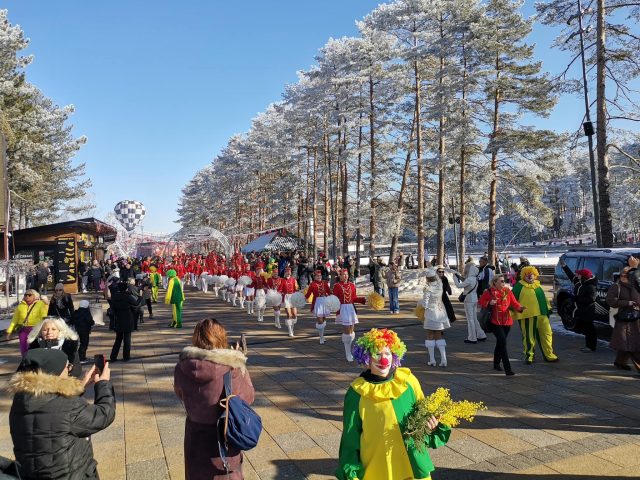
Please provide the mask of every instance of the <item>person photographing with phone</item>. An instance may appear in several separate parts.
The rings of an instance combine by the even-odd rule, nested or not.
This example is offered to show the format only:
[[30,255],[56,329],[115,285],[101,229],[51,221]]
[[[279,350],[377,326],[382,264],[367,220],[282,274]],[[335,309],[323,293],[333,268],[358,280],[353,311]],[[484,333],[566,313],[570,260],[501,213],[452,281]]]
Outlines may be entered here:
[[[20,478],[27,480],[54,478],[63,478],[71,480],[88,479],[98,479],[97,464],[94,458],[90,436],[108,427],[115,420],[115,395],[110,379],[109,365],[105,362],[101,372],[94,365],[81,380],[69,376],[67,356],[61,351],[53,349],[35,349],[27,352],[18,369],[9,382],[9,391],[14,395],[9,417],[10,431],[14,447],[14,454],[20,466]],[[82,398],[85,388],[94,383],[94,403],[90,404]]]

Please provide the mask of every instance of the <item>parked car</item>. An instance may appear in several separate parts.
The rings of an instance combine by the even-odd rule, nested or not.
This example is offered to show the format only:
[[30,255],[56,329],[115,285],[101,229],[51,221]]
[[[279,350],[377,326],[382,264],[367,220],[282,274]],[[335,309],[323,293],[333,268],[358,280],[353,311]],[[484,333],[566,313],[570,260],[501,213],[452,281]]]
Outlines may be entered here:
[[562,260],[573,272],[580,269],[589,269],[598,279],[595,323],[609,325],[609,318],[608,307],[605,302],[607,292],[622,269],[627,263],[628,257],[633,256],[640,257],[640,248],[616,248],[594,249],[571,249],[561,256],[554,272],[554,303],[565,327],[570,330],[574,329],[575,321],[572,317],[572,312],[574,307],[572,283],[562,269],[560,264]]

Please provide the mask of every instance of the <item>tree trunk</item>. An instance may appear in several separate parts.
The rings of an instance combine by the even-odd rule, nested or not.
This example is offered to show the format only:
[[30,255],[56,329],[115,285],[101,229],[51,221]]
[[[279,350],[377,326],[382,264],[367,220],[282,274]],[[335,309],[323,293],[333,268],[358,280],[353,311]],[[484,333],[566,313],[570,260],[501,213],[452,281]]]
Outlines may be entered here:
[[[345,256],[349,254],[349,244],[348,221],[349,217],[348,212],[348,177],[347,158],[341,158],[341,163],[340,163],[342,174],[342,254]],[[343,135],[343,144],[342,151],[344,152],[346,148],[346,126]]]
[[603,247],[612,247],[614,242],[610,204],[609,183],[609,164],[607,154],[607,114],[605,85],[606,87],[605,54],[605,0],[598,0],[597,11],[597,124],[596,128],[598,173],[598,192],[601,234]]
[[[438,179],[439,177],[438,188],[438,194],[437,205],[438,209],[437,216],[437,237],[436,262],[439,266],[444,264],[446,223],[445,222],[445,159],[445,131],[446,117],[442,111],[439,120],[439,130],[438,134],[439,140],[438,148],[439,164]],[[440,110],[445,108],[444,101],[443,88],[445,71],[445,60],[441,53],[439,57],[439,83],[441,95],[440,96]],[[440,38],[444,39],[443,22],[442,13],[439,20]]]
[[318,170],[317,153],[317,146],[315,146],[313,150],[313,170],[312,193],[312,201],[313,243],[313,254],[314,258],[317,254],[318,244],[318,207],[317,209],[318,201],[318,183],[317,174]]
[[328,246],[329,236],[329,196],[328,179],[325,178],[324,183],[324,220],[323,243],[323,251],[328,258],[329,252]]
[[[466,216],[466,207],[465,203],[466,199],[465,185],[466,179],[466,148],[467,138],[465,134],[460,149],[460,179],[459,186],[460,190],[459,197],[460,203],[459,207],[460,215],[458,251],[458,256],[456,268],[461,274],[463,271],[464,260],[465,254]],[[466,99],[467,95],[467,62],[465,45],[463,40],[462,51],[463,65],[462,100],[463,108],[462,115],[463,121],[463,125],[467,125],[466,119],[467,119]]]
[[363,127],[361,126],[363,114],[361,108],[360,119],[360,125],[358,133],[358,155],[357,168],[356,191],[356,253],[356,266],[359,273],[360,265],[360,256],[361,234],[361,195],[360,197],[362,181],[362,155],[361,150],[363,142]]
[[423,190],[424,186],[422,158],[422,139],[421,116],[421,81],[419,73],[418,62],[414,60],[415,94],[415,102],[416,140],[417,183],[417,215],[416,219],[417,227],[417,248],[418,264],[419,268],[423,268],[425,263],[424,253],[425,245],[424,218],[424,194]]
[[411,155],[416,123],[415,111],[414,115],[407,146],[406,158],[404,168],[398,199],[396,215],[396,223],[391,242],[389,262],[390,264],[396,256],[398,238],[401,232],[403,222],[404,204],[404,197],[406,190],[409,175],[411,168]]
[[[497,192],[498,174],[498,149],[496,145],[499,129],[499,122],[500,92],[497,86],[494,91],[494,101],[493,126],[491,140],[493,143],[491,158],[491,179],[489,201],[489,211],[488,254],[489,263],[493,264],[496,251]],[[499,77],[500,69],[499,54],[496,54],[496,84]]]
[[[377,220],[376,215],[376,211],[377,199],[375,194],[376,184],[376,159],[375,152],[376,148],[375,143],[375,116],[374,93],[374,87],[372,73],[369,76],[369,103],[370,149],[370,218],[369,233],[370,237],[369,250],[369,256],[375,256],[375,236],[377,232],[376,225]],[[370,68],[374,67],[371,64]]]

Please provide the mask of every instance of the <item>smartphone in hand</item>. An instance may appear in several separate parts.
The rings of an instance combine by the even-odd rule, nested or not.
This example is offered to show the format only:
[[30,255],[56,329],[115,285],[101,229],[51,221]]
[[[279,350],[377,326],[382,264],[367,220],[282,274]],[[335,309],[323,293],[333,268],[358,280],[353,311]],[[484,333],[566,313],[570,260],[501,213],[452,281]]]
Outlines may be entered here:
[[104,355],[102,354],[97,354],[95,355],[94,356],[94,363],[95,369],[97,374],[102,374],[103,371],[105,366],[106,359]]

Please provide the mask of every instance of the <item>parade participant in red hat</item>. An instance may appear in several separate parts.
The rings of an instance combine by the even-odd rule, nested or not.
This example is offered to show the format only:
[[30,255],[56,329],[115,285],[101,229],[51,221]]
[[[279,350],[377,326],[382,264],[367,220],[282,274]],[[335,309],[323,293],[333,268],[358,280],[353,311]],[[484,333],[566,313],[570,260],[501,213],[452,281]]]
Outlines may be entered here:
[[258,322],[262,322],[264,318],[264,312],[266,307],[265,302],[266,289],[268,288],[266,275],[263,271],[263,267],[258,264],[256,266],[253,285],[255,289],[255,295],[254,299],[251,303],[251,313],[255,313],[255,308],[257,307],[257,317]]
[[[277,269],[274,269],[270,278],[269,278],[267,283],[268,289],[277,290],[275,291],[281,292],[281,286],[282,278],[279,277]],[[281,328],[280,319],[280,306],[273,307],[274,311],[274,324],[276,328]]]
[[283,295],[283,301],[287,316],[285,323],[287,326],[290,338],[294,336],[293,326],[297,323],[297,309],[291,305],[290,300],[292,295],[299,290],[299,287],[296,279],[291,276],[293,270],[289,267],[284,268],[284,277],[281,283],[281,289],[280,291]]
[[354,303],[366,304],[366,298],[357,296],[355,284],[348,281],[348,270],[342,269],[339,274],[340,281],[334,285],[333,294],[339,298],[341,305],[338,315],[336,317],[336,323],[342,325],[343,329],[342,337],[342,341],[344,345],[347,361],[352,362],[351,346],[355,338],[354,328],[358,321],[357,313],[355,308]]
[[243,287],[241,302],[241,307],[246,299],[247,306],[247,312],[250,316],[253,312],[253,308],[255,295],[255,283],[256,277],[255,273],[251,271],[251,267],[248,263],[244,265],[244,269],[243,276],[247,276],[251,279],[251,283],[248,284]]
[[314,273],[314,279],[309,286],[305,296],[307,299],[312,296],[311,310],[316,318],[316,328],[319,332],[320,344],[325,344],[324,332],[326,325],[325,320],[332,312],[326,307],[325,298],[331,294],[331,290],[329,284],[326,280],[322,280],[322,271],[317,269]]

